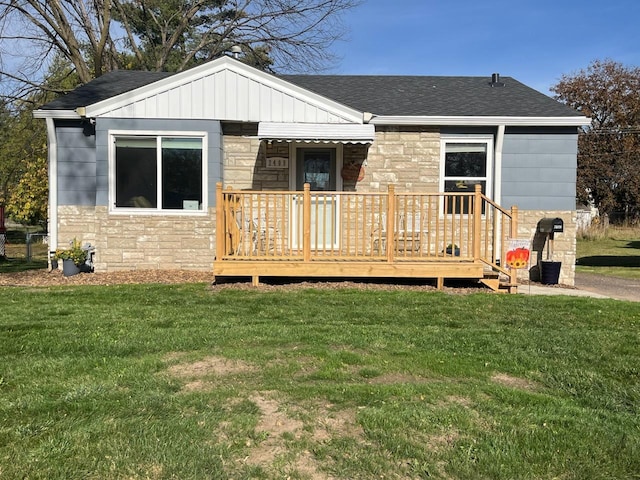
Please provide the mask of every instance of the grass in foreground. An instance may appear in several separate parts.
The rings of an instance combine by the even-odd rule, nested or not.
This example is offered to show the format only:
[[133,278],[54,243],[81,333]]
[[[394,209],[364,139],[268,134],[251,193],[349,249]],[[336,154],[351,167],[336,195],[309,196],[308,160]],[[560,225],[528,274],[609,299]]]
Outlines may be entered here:
[[640,279],[640,228],[628,228],[616,227],[600,228],[596,227],[577,239],[577,257],[576,272],[593,273],[629,278]]
[[459,297],[442,293],[307,290],[275,293],[210,289],[201,285],[177,286],[136,286],[35,289],[2,288],[0,296],[0,478],[60,479],[79,478],[281,479],[474,478],[598,479],[633,478],[640,472],[640,304],[610,300],[479,294]]

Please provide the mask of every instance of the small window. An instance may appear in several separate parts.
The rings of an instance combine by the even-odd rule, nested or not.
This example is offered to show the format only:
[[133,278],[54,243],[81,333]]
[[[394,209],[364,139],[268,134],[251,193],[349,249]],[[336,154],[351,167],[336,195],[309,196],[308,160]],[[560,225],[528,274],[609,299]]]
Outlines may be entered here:
[[205,162],[204,157],[203,137],[184,137],[168,135],[114,135],[114,153],[112,177],[114,181],[112,186],[113,204],[116,209],[129,208],[148,210],[179,210],[200,211],[204,209],[205,188],[203,183]]
[[[483,193],[489,196],[489,174],[491,170],[492,146],[490,140],[449,140],[443,140],[442,151],[443,149],[441,187],[444,192],[451,192],[470,193],[474,191],[475,185],[479,184]],[[459,200],[447,202],[446,213],[468,213],[468,202],[463,202]]]

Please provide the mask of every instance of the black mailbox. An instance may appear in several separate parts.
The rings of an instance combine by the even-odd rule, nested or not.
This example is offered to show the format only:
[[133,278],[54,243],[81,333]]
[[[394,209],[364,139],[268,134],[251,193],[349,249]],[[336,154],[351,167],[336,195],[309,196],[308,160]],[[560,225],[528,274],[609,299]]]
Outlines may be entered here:
[[540,233],[562,233],[564,228],[563,220],[560,218],[544,218],[538,222],[538,226]]

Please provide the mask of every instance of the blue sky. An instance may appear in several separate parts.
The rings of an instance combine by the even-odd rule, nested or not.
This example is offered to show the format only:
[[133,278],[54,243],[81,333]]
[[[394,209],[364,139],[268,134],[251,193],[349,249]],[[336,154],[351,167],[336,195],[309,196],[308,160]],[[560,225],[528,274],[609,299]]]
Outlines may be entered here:
[[559,0],[513,1],[497,0],[364,0],[363,4],[345,16],[343,20],[349,32],[346,40],[337,44],[335,50],[342,58],[340,65],[331,72],[340,74],[489,76],[495,72],[512,77],[550,96],[549,87],[557,82],[563,74],[570,74],[587,67],[592,60],[609,58],[629,66],[640,66],[640,0]]

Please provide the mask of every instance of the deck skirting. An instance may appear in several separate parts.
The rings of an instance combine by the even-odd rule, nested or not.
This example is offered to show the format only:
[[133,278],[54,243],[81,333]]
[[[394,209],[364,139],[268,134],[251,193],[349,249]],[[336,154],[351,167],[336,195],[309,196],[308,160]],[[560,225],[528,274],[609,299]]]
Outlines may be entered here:
[[252,277],[257,284],[259,277],[305,277],[386,278],[454,278],[481,279],[484,275],[484,266],[482,262],[421,262],[401,261],[392,263],[371,261],[341,262],[317,260],[312,262],[282,260],[278,261],[265,261],[239,260],[214,262],[213,271],[215,277],[234,276],[243,276]]

